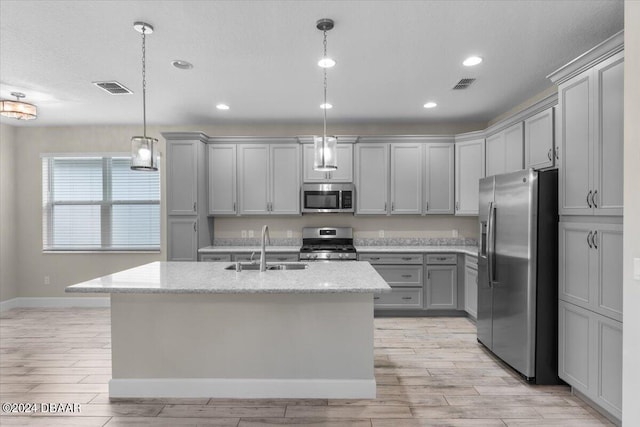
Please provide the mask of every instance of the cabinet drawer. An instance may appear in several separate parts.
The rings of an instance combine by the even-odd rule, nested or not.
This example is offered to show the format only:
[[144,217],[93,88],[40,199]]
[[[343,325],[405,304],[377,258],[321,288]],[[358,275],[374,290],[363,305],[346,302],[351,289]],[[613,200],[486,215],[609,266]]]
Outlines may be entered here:
[[422,287],[423,283],[423,265],[376,265],[375,269],[384,279],[390,286],[418,286]]
[[368,254],[359,254],[359,261],[367,261],[373,264],[423,264],[423,254],[391,254],[387,253],[383,254]]
[[200,261],[205,262],[230,262],[231,260],[231,254],[201,254],[200,257]]
[[422,288],[393,288],[390,293],[378,294],[374,295],[374,307],[377,309],[422,309]]
[[427,254],[426,257],[426,264],[457,264],[457,254]]
[[[266,253],[266,262],[296,262],[300,259],[298,253]],[[251,253],[240,253],[238,254],[234,254],[233,258],[235,262],[236,261],[246,262],[251,260]],[[256,251],[253,257],[253,261],[257,262],[260,258],[260,252]]]

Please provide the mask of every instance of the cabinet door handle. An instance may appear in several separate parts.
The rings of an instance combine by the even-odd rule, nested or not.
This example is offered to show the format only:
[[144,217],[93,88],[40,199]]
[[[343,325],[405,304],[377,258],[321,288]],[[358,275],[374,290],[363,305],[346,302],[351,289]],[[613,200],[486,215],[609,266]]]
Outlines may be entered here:
[[586,200],[589,207],[592,208],[591,201],[590,203],[590,198],[592,194],[592,192],[590,189],[586,197]]
[[403,257],[400,259],[407,261],[411,260],[413,258],[411,257]]
[[374,296],[373,300],[374,299],[375,300],[379,300],[380,298],[381,297]]
[[196,211],[197,203],[198,202],[194,202],[193,205],[193,209],[194,213]]
[[197,232],[197,227],[195,221],[193,225],[194,232]]
[[597,202],[596,201],[596,197],[598,193],[598,190],[595,190],[593,193],[591,200],[592,200],[592,205],[593,203],[594,208],[598,208]]
[[555,147],[555,156],[556,160],[559,160],[559,147]]
[[285,261],[288,259],[285,257],[278,257],[277,259],[280,261]]
[[598,230],[594,231],[591,240],[592,244],[595,249],[598,249],[597,240]]
[[402,275],[401,276],[401,277],[406,278],[410,278],[413,276],[409,274],[404,274]]
[[552,151],[551,147],[548,151],[548,153],[547,153],[549,161],[553,160],[552,159]]
[[459,209],[459,201],[457,201],[455,205],[455,210],[458,211]]
[[391,205],[391,210],[393,213],[394,209],[394,202],[392,202]]
[[427,200],[425,210],[428,211],[429,209],[429,203]]
[[413,298],[411,297],[402,297],[403,300],[410,300]]
[[594,232],[590,231],[589,232],[587,236],[587,242],[589,246],[589,248],[592,248],[591,240],[590,240],[593,233]]
[[381,258],[379,257],[370,257],[371,260],[378,260]]
[[440,261],[444,261],[448,259],[445,257],[436,257],[436,259]]
[[233,202],[233,212],[236,212],[236,202]]
[[384,210],[386,213],[387,209],[387,202],[385,202],[384,205]]
[[428,272],[427,275],[427,279],[430,279],[430,272]]

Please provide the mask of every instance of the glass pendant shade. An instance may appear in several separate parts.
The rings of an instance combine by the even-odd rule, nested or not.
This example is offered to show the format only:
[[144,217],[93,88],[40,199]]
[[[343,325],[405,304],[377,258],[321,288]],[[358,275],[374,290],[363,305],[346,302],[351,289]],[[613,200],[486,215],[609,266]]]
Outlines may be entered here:
[[314,170],[321,171],[332,171],[337,170],[337,138],[333,136],[314,137]]
[[157,163],[157,145],[158,139],[144,136],[134,136],[131,140],[131,145],[132,149],[131,154],[131,169],[145,171],[154,171],[158,170]]
[[14,118],[20,120],[31,120],[37,118],[37,109],[34,105],[16,100],[4,100],[0,102],[0,114],[7,117]]

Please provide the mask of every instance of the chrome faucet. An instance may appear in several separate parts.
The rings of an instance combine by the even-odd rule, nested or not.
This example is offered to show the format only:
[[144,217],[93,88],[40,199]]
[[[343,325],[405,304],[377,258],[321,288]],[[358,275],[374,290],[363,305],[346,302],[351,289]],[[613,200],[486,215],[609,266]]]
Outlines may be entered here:
[[260,266],[260,271],[262,272],[266,271],[266,252],[265,248],[266,244],[266,239],[268,239],[270,245],[270,237],[269,230],[267,225],[264,225],[262,229],[261,245]]

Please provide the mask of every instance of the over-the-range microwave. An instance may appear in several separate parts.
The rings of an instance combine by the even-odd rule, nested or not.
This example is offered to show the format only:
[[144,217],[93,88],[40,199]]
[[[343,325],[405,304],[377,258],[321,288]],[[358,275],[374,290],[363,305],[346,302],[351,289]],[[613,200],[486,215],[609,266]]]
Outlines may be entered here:
[[319,183],[317,184],[303,184],[302,189],[302,213],[354,213],[355,187],[353,183]]

